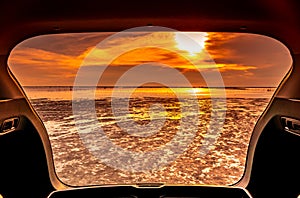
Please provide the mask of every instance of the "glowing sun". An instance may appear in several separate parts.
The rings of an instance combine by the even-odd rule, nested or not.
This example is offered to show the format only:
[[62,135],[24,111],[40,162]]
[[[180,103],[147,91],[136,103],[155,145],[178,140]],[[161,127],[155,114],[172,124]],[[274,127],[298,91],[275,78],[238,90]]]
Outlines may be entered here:
[[176,33],[175,34],[175,40],[177,44],[177,48],[188,52],[190,56],[195,56],[202,51],[205,47],[205,43],[207,39],[207,33],[203,32],[188,32],[186,33],[180,32]]

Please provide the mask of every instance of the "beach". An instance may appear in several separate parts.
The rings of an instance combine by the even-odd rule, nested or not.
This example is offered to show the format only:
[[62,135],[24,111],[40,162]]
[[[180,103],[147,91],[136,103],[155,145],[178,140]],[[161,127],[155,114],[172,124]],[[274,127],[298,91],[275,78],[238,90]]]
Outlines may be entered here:
[[[116,104],[124,104],[118,101],[125,99],[118,96],[111,98],[112,88],[97,88],[94,102],[98,124],[112,144],[131,153],[145,153],[159,150],[172,141],[181,129],[183,122],[187,126],[192,126],[194,122],[190,117],[197,113],[197,126],[190,128],[194,134],[193,138],[188,146],[175,159],[156,169],[139,172],[127,170],[121,170],[106,163],[87,148],[86,143],[76,127],[72,106],[72,90],[67,87],[32,87],[24,89],[35,109],[45,125],[50,139],[56,171],[61,181],[69,185],[78,186],[114,184],[155,183],[180,184],[200,184],[229,185],[237,182],[243,174],[249,141],[255,124],[265,109],[274,91],[274,88],[245,88],[241,89],[231,88],[226,89],[226,100],[218,103],[217,96],[213,101],[205,88],[195,90],[181,89],[182,94],[177,95],[158,88],[140,88],[131,95],[128,107],[121,105],[116,108],[121,112],[128,111],[122,118],[115,116],[110,102],[115,99]],[[147,134],[142,136],[133,134],[121,128],[127,125],[130,129],[130,123],[150,128]],[[195,106],[190,105],[193,101],[189,98],[189,94],[193,94],[197,99],[198,108],[195,112]],[[158,103],[163,110],[159,108],[153,116],[149,108]],[[99,145],[99,140],[90,134],[89,139],[93,145]],[[160,128],[156,127],[154,118],[163,123]],[[211,146],[207,152],[202,153],[205,146]],[[150,166],[151,160],[145,160],[145,166]],[[214,135],[209,134],[207,129],[214,131]],[[87,121],[83,126],[91,127]],[[120,88],[120,93],[127,90]],[[218,116],[225,118],[218,121]],[[211,143],[214,145],[204,145]]]

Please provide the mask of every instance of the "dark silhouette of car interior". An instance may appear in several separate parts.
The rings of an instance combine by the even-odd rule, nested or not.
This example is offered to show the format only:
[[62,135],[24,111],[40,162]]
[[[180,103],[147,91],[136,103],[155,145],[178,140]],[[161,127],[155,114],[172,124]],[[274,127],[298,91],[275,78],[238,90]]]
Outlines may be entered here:
[[[295,0],[277,1],[266,0],[254,1],[231,0],[227,1],[214,0],[210,1],[113,1],[40,1],[36,0],[20,1],[13,0],[9,1],[0,1],[0,150],[0,194],[5,198],[24,197],[154,197],[251,197],[258,198],[263,197],[273,197],[296,198],[300,193],[300,176],[299,161],[300,139],[300,2]],[[45,34],[87,32],[115,32],[124,30],[129,28],[148,25],[163,26],[182,31],[235,32],[255,33],[272,37],[278,40],[287,46],[293,58],[292,68],[282,81],[266,109],[256,124],[251,139],[249,146],[245,171],[243,176],[238,183],[228,187],[210,186],[201,185],[197,186],[157,186],[153,185],[117,186],[70,187],[65,190],[65,185],[58,178],[51,166],[51,150],[49,141],[42,122],[31,106],[20,85],[8,70],[7,60],[12,49],[19,43],[31,37]]]

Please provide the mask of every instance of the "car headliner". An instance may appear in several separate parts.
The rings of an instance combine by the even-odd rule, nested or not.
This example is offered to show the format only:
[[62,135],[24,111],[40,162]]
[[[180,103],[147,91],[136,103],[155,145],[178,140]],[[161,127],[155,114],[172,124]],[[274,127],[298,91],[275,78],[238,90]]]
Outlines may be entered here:
[[82,2],[53,0],[53,1],[30,0],[22,1],[10,0],[0,1],[0,6],[1,10],[0,15],[0,55],[7,55],[12,48],[19,42],[31,36],[42,34],[68,32],[97,31],[120,31],[129,28],[148,25],[163,26],[175,29],[181,31],[214,31],[247,32],[258,33],[271,36],[276,38],[283,42],[296,54],[300,53],[300,39],[297,37],[300,32],[300,28],[299,24],[300,14],[296,8],[300,8],[300,2],[295,0],[279,1],[266,0],[254,1],[231,0],[227,1],[216,0],[204,1],[195,0],[178,2],[166,0],[164,1],[140,1],[136,0],[122,1],[90,1]]

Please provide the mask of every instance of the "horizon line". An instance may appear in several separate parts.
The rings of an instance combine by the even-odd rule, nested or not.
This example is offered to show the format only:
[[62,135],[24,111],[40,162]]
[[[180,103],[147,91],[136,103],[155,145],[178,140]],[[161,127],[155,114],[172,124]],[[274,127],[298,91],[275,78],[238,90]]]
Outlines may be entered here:
[[143,86],[135,87],[137,86],[89,86],[91,85],[81,86],[63,85],[29,85],[27,86],[21,86],[24,88],[33,88],[37,87],[52,88],[70,88],[74,87],[89,88],[93,87],[100,88],[240,88],[276,88],[278,87],[270,86],[223,86],[209,86],[211,87],[203,86],[195,86],[191,87],[181,86]]

